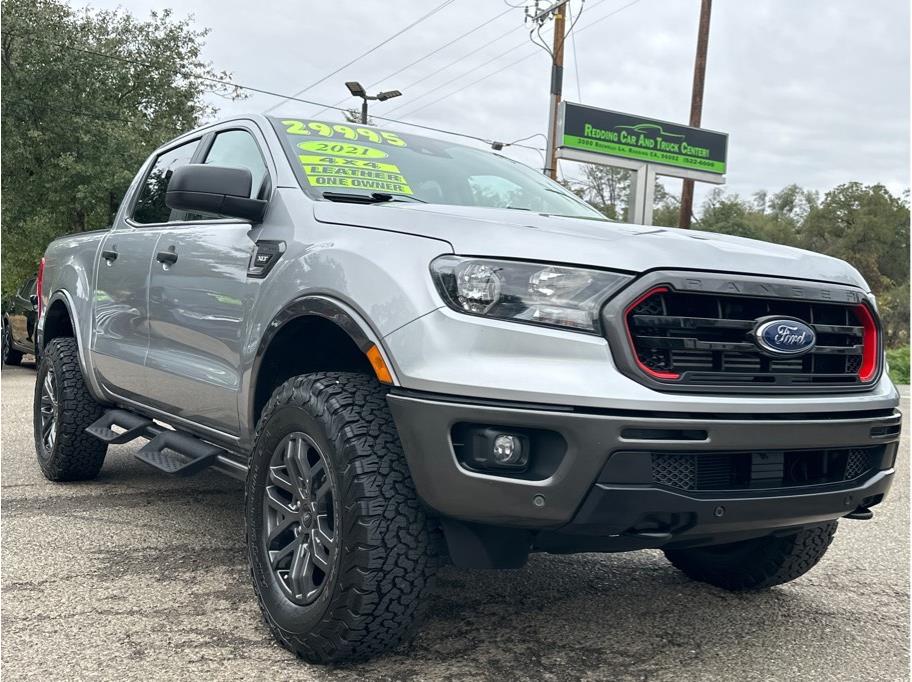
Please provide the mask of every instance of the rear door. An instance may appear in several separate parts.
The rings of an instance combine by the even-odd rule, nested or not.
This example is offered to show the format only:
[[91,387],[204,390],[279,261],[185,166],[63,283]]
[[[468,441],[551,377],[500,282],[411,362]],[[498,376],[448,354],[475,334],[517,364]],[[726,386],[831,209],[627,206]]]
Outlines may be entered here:
[[[150,279],[150,343],[146,363],[148,382],[146,394],[154,407],[199,424],[231,434],[238,432],[238,393],[240,385],[240,361],[245,324],[254,303],[260,280],[246,276],[260,228],[242,220],[212,215],[192,215],[183,222],[172,223],[163,229],[152,264]],[[206,137],[199,160],[208,164],[249,168],[253,178],[252,197],[268,198],[272,186],[267,163],[266,143],[256,125],[233,121]],[[156,261],[159,253],[166,259],[176,257],[173,263]]]
[[144,363],[149,341],[149,322],[148,289],[150,269],[161,230],[172,220],[184,217],[182,211],[179,216],[165,205],[164,192],[173,170],[190,162],[199,148],[200,139],[179,144],[160,153],[149,166],[130,206],[120,213],[114,227],[103,239],[99,260],[96,264],[96,281],[93,311],[92,351],[94,368],[103,387],[116,395],[142,402],[146,384]]

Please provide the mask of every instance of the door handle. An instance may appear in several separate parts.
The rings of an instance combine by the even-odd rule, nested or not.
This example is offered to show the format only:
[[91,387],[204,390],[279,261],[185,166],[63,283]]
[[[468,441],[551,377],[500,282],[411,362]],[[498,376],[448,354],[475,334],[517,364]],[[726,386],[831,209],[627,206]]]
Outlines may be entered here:
[[116,260],[118,256],[118,252],[115,250],[104,249],[101,254],[104,260],[108,261],[109,264],[115,260]]
[[159,251],[156,257],[157,261],[169,265],[174,264],[178,259],[178,255],[173,251],[167,250],[169,251]]

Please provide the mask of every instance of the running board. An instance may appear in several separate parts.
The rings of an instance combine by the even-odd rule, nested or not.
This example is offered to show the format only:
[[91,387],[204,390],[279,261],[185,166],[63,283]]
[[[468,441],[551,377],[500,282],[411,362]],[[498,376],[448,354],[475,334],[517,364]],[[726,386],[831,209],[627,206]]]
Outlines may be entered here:
[[151,420],[123,409],[110,409],[99,419],[86,428],[86,432],[109,444],[123,444],[140,437],[150,440],[135,455],[139,460],[168,474],[176,476],[189,476],[211,466],[235,478],[245,479],[246,467],[234,461],[225,450],[181,431],[170,430],[156,424]]
[[131,441],[138,437],[145,436],[150,428],[156,429],[154,423],[150,420],[125,410],[113,409],[108,411],[99,419],[86,428],[86,432],[109,444],[121,444]]
[[177,476],[188,476],[196,473],[214,464],[218,455],[224,452],[221,448],[211,445],[191,436],[175,431],[163,430],[155,436],[134,455],[140,460],[166,473]]

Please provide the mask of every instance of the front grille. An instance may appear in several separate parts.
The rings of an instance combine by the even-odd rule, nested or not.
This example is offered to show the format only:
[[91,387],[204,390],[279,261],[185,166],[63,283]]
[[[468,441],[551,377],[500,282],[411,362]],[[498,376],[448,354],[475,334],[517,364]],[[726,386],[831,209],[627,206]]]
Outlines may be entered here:
[[652,453],[652,474],[654,483],[665,486],[689,491],[741,490],[821,485],[855,480],[876,468],[882,460],[884,449],[883,445],[870,447],[783,451],[688,453]]
[[[877,344],[876,336],[866,339],[865,320],[860,319],[859,305],[745,296],[682,292],[659,286],[627,310],[625,321],[640,370],[655,380],[696,386],[791,387],[833,387],[860,386],[864,383],[859,375],[865,362],[865,342]],[[777,357],[762,350],[754,341],[753,332],[762,318],[779,317],[801,319],[815,331],[816,343],[812,351],[798,357]]]

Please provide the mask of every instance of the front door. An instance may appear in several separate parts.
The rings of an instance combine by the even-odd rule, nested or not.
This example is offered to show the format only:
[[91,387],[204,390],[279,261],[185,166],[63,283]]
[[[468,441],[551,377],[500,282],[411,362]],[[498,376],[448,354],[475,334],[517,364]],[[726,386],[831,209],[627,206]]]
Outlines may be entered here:
[[167,225],[172,213],[164,204],[164,189],[174,169],[190,162],[200,141],[195,140],[162,152],[149,167],[138,189],[132,206],[126,206],[119,214],[115,228],[105,236],[96,268],[96,276],[91,347],[94,367],[101,385],[112,394],[134,400],[141,400],[145,392],[145,374],[144,365],[149,339],[148,287],[150,270],[161,226]]
[[[193,422],[235,435],[239,429],[238,394],[240,383],[240,363],[245,322],[254,303],[260,280],[246,277],[259,229],[241,220],[198,215],[187,217],[200,219],[170,225],[162,231],[153,260],[150,279],[150,342],[146,362],[148,382],[146,394],[152,406]],[[253,177],[252,196],[264,196],[269,187],[269,176],[255,136],[249,129],[230,129],[216,133],[203,157],[204,163],[249,168]]]

